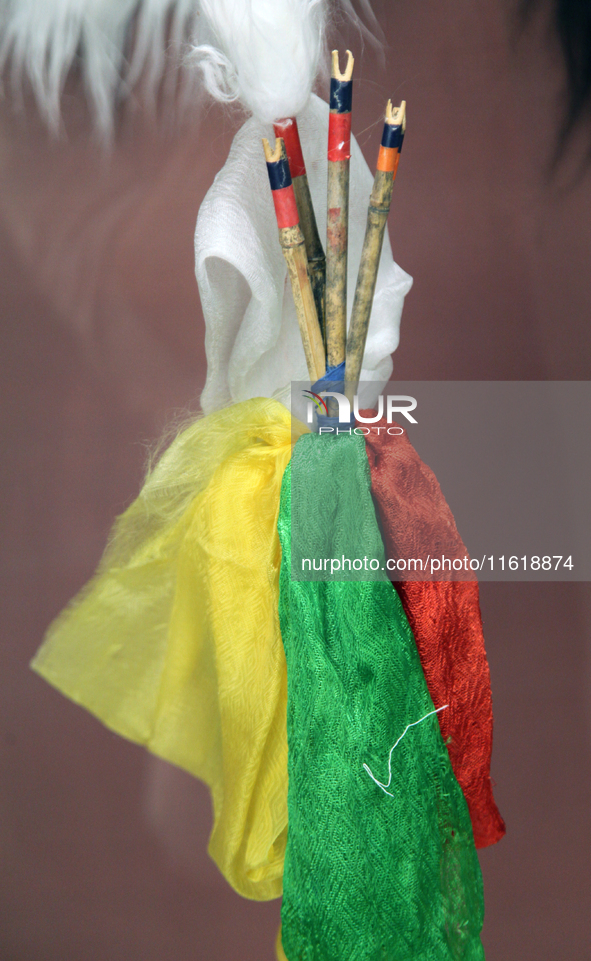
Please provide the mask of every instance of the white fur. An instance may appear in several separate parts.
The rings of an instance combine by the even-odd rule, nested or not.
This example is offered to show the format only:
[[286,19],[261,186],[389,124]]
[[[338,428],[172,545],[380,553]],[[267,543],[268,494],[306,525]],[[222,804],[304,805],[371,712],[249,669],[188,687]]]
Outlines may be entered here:
[[[178,46],[194,33],[198,10],[198,0],[142,0],[138,5],[138,0],[0,0],[0,66],[4,66],[9,59],[14,86],[17,90],[25,76],[31,83],[41,112],[52,129],[59,127],[61,94],[66,77],[74,64],[79,63],[99,127],[105,134],[111,130],[114,103],[122,99],[145,70],[148,88],[157,88],[164,72],[167,48]],[[134,35],[133,48],[130,39],[132,30]]]
[[[187,78],[199,76],[210,94],[221,101],[239,101],[260,120],[267,121],[299,113],[306,103],[316,77],[328,11],[337,5],[366,35],[370,35],[352,6],[356,2],[375,34],[377,28],[369,0],[0,0],[0,70],[10,61],[14,86],[18,90],[25,76],[31,83],[41,112],[53,130],[59,126],[61,92],[72,65],[79,63],[100,130],[107,134],[111,130],[114,105],[126,96],[141,76],[149,93],[155,93],[168,66],[184,67]],[[183,59],[181,52],[191,40],[191,53]]]
[[206,88],[218,100],[240,100],[258,119],[267,122],[300,113],[307,102],[315,79],[323,43],[326,9],[325,0],[201,0],[202,11],[210,26],[217,49],[209,45],[195,46],[192,56],[200,63]]

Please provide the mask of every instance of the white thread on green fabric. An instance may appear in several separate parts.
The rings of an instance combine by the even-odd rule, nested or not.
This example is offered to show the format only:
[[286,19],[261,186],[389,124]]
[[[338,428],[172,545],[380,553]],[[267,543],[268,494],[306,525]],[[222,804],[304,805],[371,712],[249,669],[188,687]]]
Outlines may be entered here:
[[379,787],[390,797],[395,797],[392,793],[387,790],[391,783],[392,777],[391,763],[392,753],[405,736],[409,729],[421,723],[429,717],[435,715],[450,705],[444,705],[428,713],[418,720],[407,725],[405,729],[390,750],[388,762],[389,778],[387,783],[383,783],[378,781],[367,764],[363,763],[363,767],[374,783]]

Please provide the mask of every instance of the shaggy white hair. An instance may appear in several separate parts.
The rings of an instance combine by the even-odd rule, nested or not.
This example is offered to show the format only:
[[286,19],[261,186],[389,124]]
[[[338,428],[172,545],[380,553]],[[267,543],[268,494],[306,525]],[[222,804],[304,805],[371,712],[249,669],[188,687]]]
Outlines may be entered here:
[[60,120],[60,100],[66,77],[74,64],[80,67],[100,132],[111,132],[115,104],[126,97],[141,76],[152,95],[157,90],[168,66],[173,75],[180,69],[190,80],[196,77],[212,96],[225,102],[238,100],[260,120],[270,121],[299,113],[307,101],[320,65],[327,19],[338,8],[372,40],[381,34],[368,0],[356,0],[368,27],[356,12],[353,0],[0,0],[0,70],[9,62],[14,88],[18,90],[25,77],[31,83],[40,111],[51,128],[57,130]]

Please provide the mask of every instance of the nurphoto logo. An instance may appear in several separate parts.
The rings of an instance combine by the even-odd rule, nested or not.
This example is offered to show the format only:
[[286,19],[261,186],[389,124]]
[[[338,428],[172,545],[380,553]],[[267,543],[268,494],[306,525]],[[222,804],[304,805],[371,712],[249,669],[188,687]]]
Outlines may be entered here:
[[[326,403],[326,398],[334,398],[338,404],[338,417],[329,419],[342,425],[350,432],[352,422],[350,401],[345,394],[335,391],[323,391],[317,394],[311,390],[301,391],[308,400],[307,409],[307,424],[313,424],[315,408],[319,418],[319,433],[343,430],[336,426],[323,425],[322,418],[328,417],[328,407]],[[353,399],[353,411],[354,419],[360,424],[374,424],[383,419],[385,406],[386,410],[386,422],[392,425],[394,414],[400,414],[413,424],[418,423],[411,413],[417,406],[417,400],[409,395],[387,395],[384,402],[384,396],[380,395],[378,399],[378,410],[373,416],[362,416],[359,409],[359,401],[357,393]],[[400,427],[397,432],[403,433]],[[358,428],[364,433],[363,428]]]

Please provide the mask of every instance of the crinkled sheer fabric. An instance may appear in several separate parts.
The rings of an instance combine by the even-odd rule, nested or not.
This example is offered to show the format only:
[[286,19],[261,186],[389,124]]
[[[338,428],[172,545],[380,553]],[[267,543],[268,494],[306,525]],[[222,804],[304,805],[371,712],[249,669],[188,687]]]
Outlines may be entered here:
[[[139,497],[118,520],[96,576],[52,626],[32,665],[46,680],[101,719],[108,727],[204,780],[212,790],[214,824],[209,850],[225,877],[240,894],[258,900],[280,896],[287,825],[286,786],[286,670],[278,618],[280,547],[276,528],[282,475],[291,455],[292,420],[284,406],[273,400],[258,399],[234,406],[196,421],[178,436],[149,475]],[[307,429],[293,421],[295,436]]]
[[[442,735],[447,745],[455,774],[463,790],[470,811],[476,846],[483,847],[497,842],[505,834],[505,825],[494,800],[490,775],[493,721],[489,668],[484,645],[478,585],[474,580],[414,581],[395,583],[415,638],[430,694],[436,704],[448,703],[450,707],[438,715]],[[387,555],[392,559],[444,554],[452,558],[468,555],[434,473],[421,460],[405,435],[388,435],[385,429],[365,436],[371,474],[372,491],[379,514]],[[452,572],[442,576],[473,578],[471,573]]]
[[[454,961],[483,959],[480,935],[483,918],[482,882],[467,807],[443,742],[414,641],[399,598],[389,582],[301,582],[290,578],[291,524],[306,524],[312,539],[318,526],[331,532],[334,555],[340,554],[342,518],[352,518],[367,556],[383,559],[384,553],[370,491],[370,476],[363,437],[345,435],[335,438],[311,434],[300,437],[283,481],[279,522],[281,544],[280,617],[287,662],[288,708],[289,829],[285,859],[281,939],[288,961]],[[304,486],[307,474],[314,481],[321,465],[328,477],[338,473],[339,484],[308,483],[308,510],[291,517],[292,482]],[[365,763],[388,791],[382,790],[364,768]],[[400,739],[391,757],[391,779],[388,770],[390,749]]]
[[276,939],[275,946],[276,957],[276,961],[287,961],[285,953],[283,949],[282,938],[282,930],[280,926]]
[[[279,395],[288,399],[290,381],[307,380],[308,374],[284,258],[278,241],[277,226],[262,146],[261,137],[273,137],[273,129],[251,117],[237,133],[226,161],[200,207],[195,236],[196,273],[206,325],[207,382],[200,401],[206,414],[227,404],[252,397]],[[378,275],[361,380],[385,383],[392,369],[391,353],[397,348],[403,300],[413,281],[393,260],[389,241],[386,235]],[[326,235],[326,208],[328,104],[313,95],[298,121],[311,192],[321,237]],[[367,208],[373,177],[353,137],[350,176],[348,305],[351,310],[367,217]]]

